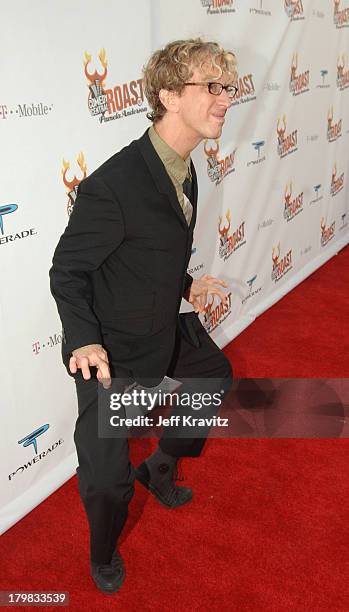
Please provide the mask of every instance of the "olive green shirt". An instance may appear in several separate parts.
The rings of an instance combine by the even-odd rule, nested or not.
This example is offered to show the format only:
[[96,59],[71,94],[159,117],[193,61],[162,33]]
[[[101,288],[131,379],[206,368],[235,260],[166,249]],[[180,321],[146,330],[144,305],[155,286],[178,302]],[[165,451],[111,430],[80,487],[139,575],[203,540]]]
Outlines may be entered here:
[[160,137],[154,128],[154,126],[151,126],[148,132],[149,137],[156,151],[164,165],[167,172],[176,190],[178,200],[188,224],[190,223],[192,212],[192,205],[183,193],[183,183],[186,177],[192,180],[190,169],[191,160],[189,155],[185,160]]

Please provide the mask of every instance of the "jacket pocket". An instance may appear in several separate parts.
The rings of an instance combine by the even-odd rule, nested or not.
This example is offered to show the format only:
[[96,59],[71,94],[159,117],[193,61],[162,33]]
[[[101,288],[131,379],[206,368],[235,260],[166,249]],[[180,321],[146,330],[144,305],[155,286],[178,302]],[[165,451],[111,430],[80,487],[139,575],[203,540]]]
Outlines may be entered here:
[[110,304],[105,312],[100,314],[100,319],[102,331],[119,333],[122,337],[129,336],[140,336],[149,334],[153,330],[154,318],[155,293],[130,294],[120,293],[117,300],[114,304]]

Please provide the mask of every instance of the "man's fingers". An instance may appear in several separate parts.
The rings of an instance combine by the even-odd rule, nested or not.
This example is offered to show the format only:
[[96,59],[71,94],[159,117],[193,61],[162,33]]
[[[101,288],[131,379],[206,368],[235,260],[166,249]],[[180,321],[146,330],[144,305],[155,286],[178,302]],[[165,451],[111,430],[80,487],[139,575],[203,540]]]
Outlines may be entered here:
[[228,285],[224,280],[212,277],[209,281],[209,285],[213,285],[218,284],[222,286],[227,288],[228,286]]
[[77,372],[77,367],[76,358],[72,356],[70,359],[69,364],[69,368],[71,373],[74,374]]
[[208,292],[213,295],[218,295],[218,296],[222,301],[225,305],[227,301],[227,296],[221,290],[217,289],[214,289]]
[[104,366],[104,368],[102,368],[98,367],[97,376],[98,381],[102,384],[105,389],[107,389],[111,387],[111,379],[110,375],[109,368]]
[[81,370],[83,377],[85,380],[89,380],[91,376],[89,368],[89,361],[87,357],[80,357],[78,361],[78,366]]

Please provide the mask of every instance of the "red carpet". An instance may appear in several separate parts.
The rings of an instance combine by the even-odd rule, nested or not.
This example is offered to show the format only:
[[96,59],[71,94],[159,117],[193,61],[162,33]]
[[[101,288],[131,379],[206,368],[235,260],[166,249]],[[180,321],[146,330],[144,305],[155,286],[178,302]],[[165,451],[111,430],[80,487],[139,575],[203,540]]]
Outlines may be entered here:
[[[126,562],[127,578],[120,592],[113,596],[106,596],[96,590],[89,575],[87,523],[79,500],[75,477],[2,536],[0,589],[5,590],[57,590],[70,592],[70,609],[171,612],[176,610],[252,612],[347,612],[349,608],[349,510],[349,446],[347,440],[236,440],[209,440],[200,460],[183,460],[186,483],[193,484],[195,497],[190,505],[173,511],[163,508],[138,485],[130,509],[130,516],[120,549]],[[347,247],[256,321],[224,350],[233,362],[235,375],[253,377],[349,377],[348,281],[349,251]],[[149,452],[149,441],[132,441],[132,456],[135,463]]]

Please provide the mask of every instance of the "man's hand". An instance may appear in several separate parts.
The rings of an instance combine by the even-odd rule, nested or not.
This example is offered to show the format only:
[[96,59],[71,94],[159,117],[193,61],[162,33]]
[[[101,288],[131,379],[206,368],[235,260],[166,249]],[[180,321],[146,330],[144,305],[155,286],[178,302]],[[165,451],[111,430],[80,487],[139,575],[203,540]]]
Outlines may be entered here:
[[111,386],[111,378],[107,353],[103,347],[99,344],[90,344],[92,345],[87,345],[74,350],[70,359],[69,365],[70,373],[75,374],[79,368],[80,369],[85,380],[89,380],[91,377],[89,366],[97,367],[97,380],[102,383],[105,390]]
[[193,280],[192,284],[183,297],[193,305],[195,312],[203,312],[207,303],[208,295],[218,295],[221,299],[224,305],[226,305],[226,296],[218,286],[221,286],[227,288],[228,286],[226,282],[206,274],[198,280]]

